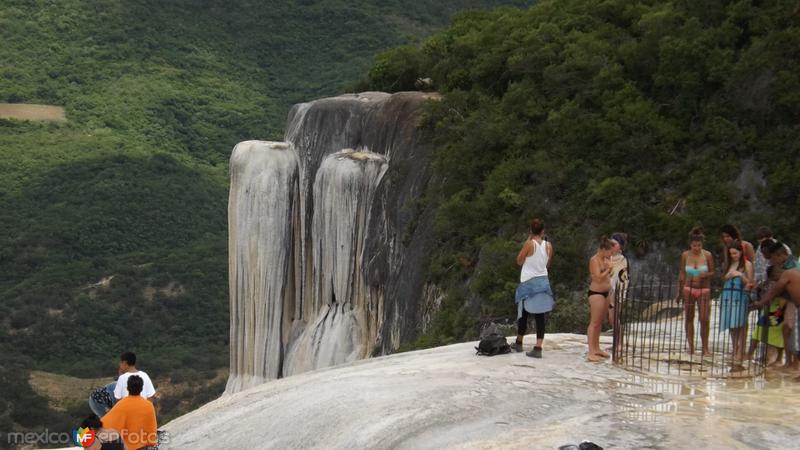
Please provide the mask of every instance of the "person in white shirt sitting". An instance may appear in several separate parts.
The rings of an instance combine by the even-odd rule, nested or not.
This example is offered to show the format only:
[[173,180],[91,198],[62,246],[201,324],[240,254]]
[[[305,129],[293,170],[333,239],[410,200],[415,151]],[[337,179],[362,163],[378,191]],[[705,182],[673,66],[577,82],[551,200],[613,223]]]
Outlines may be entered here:
[[126,388],[128,378],[133,375],[141,377],[144,383],[142,391],[140,395],[144,398],[150,400],[156,407],[156,391],[152,382],[147,373],[136,368],[136,355],[132,352],[126,352],[121,355],[118,370],[118,377],[116,381],[96,390],[90,395],[89,402],[90,407],[94,413],[101,417],[107,413],[114,405],[119,400],[127,396],[128,392]]
[[129,395],[128,391],[126,388],[128,378],[133,375],[141,377],[143,381],[143,389],[139,395],[148,400],[155,401],[154,396],[156,392],[152,382],[147,373],[136,368],[136,355],[132,352],[124,352],[121,356],[118,373],[119,375],[114,391],[114,396],[117,401]]

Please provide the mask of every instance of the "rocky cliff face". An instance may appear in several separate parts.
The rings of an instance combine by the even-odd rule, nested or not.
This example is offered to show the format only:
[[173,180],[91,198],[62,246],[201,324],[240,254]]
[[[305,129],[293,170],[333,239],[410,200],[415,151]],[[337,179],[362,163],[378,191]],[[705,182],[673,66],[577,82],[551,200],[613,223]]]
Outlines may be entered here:
[[388,352],[417,333],[418,304],[423,296],[425,249],[431,241],[431,209],[420,202],[430,177],[431,138],[418,125],[424,102],[432,96],[420,93],[367,93],[330,98],[297,105],[290,111],[285,142],[246,141],[235,146],[231,160],[231,183],[229,205],[229,235],[231,330],[231,373],[226,392],[235,392],[275,378]]

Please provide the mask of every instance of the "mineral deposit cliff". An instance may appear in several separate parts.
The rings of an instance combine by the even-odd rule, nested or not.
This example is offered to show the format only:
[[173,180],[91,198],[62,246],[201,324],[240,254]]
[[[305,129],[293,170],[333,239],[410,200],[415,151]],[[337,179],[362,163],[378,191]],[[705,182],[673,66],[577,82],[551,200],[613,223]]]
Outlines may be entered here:
[[424,324],[425,307],[419,303],[437,291],[424,283],[425,250],[431,242],[431,208],[421,201],[430,177],[431,138],[419,125],[424,103],[433,95],[420,93],[389,94],[372,92],[323,99],[294,106],[289,114],[285,142],[246,141],[235,146],[231,159],[231,182],[229,204],[230,376],[226,390],[230,394],[278,377],[347,362],[396,349],[400,342],[412,338]]

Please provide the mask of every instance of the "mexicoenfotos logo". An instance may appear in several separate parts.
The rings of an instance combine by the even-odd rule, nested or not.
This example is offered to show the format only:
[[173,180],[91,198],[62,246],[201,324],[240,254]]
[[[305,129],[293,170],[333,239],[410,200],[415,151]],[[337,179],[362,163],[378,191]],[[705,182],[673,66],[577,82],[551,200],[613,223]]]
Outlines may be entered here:
[[95,439],[95,432],[88,427],[86,428],[79,428],[73,431],[73,439],[75,444],[85,448],[90,446],[94,443]]

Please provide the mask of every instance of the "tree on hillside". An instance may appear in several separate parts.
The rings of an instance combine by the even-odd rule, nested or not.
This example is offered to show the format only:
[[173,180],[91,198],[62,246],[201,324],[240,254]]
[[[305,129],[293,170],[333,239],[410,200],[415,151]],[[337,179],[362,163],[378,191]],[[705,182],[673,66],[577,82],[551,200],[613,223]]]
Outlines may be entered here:
[[[722,223],[735,222],[750,234],[759,224],[769,224],[789,243],[800,243],[797,184],[800,174],[800,11],[795,3],[778,1],[642,1],[545,0],[524,11],[506,9],[461,15],[451,27],[417,46],[394,49],[379,55],[364,84],[373,89],[403,90],[416,78],[429,77],[445,99],[430,106],[428,126],[435,127],[439,141],[436,162],[441,181],[430,195],[438,204],[437,224],[441,239],[438,255],[432,259],[431,278],[450,288],[441,340],[474,335],[479,317],[513,316],[513,252],[530,216],[545,217],[560,252],[552,272],[562,294],[579,288],[586,278],[584,259],[590,240],[602,233],[623,229],[632,235],[634,250],[644,254],[654,240],[681,246],[691,225],[702,222],[711,231]],[[746,160],[767,183],[764,189],[739,182]]]

